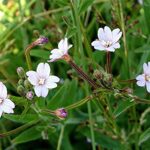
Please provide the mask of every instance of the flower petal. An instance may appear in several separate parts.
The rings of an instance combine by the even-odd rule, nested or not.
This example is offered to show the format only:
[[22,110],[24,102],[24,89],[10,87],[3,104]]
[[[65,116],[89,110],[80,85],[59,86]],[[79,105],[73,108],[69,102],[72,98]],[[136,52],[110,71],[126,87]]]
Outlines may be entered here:
[[99,28],[98,31],[98,37],[100,41],[104,40],[105,42],[106,39],[105,34],[103,28]]
[[97,41],[94,41],[91,43],[92,47],[93,45],[95,49],[100,50],[105,50],[106,48],[102,45],[100,41],[96,40]]
[[150,82],[146,82],[146,88],[149,93],[150,93]]
[[73,46],[71,44],[69,47],[68,43],[68,39],[66,38],[65,38],[61,40],[58,45],[58,49],[63,51],[64,55],[65,54],[67,53],[69,48]]
[[42,88],[41,95],[42,97],[46,97],[48,94],[48,87],[47,89],[44,85]]
[[118,43],[116,43],[111,46],[116,49],[120,48],[120,44]]
[[141,87],[144,87],[146,83],[145,79],[145,75],[143,73],[142,75],[138,75],[136,78],[137,81],[137,85]]
[[13,109],[10,107],[4,104],[3,103],[2,108],[3,112],[8,113],[14,113]]
[[111,29],[107,26],[105,26],[104,29],[105,34],[107,41],[112,41],[112,34]]
[[3,111],[0,109],[0,118],[2,115]]
[[12,108],[15,108],[15,104],[9,99],[5,99],[4,101],[4,105],[6,105]]
[[[56,76],[49,76],[49,77],[46,81],[45,86],[50,89],[57,87],[57,84],[55,84],[60,81],[60,79]],[[56,83],[55,83],[55,82],[56,82]]]
[[106,49],[106,50],[111,52],[115,52],[115,50],[112,46],[107,48]]
[[33,85],[37,85],[38,83],[39,76],[38,76],[37,72],[33,71],[28,71],[26,74],[28,77],[29,82]]
[[64,43],[65,39],[62,39],[58,44],[58,49],[63,50],[64,46]]
[[150,67],[148,63],[148,66],[145,62],[143,65],[143,68],[144,74],[149,76],[150,74]]
[[59,82],[60,80],[57,76],[51,75],[50,75],[48,79],[50,82]]
[[50,73],[50,67],[48,63],[40,63],[37,67],[37,72],[40,77],[48,77]]
[[58,87],[57,86],[57,84],[53,82],[47,82],[46,86],[45,84],[46,88],[51,89]]
[[5,99],[7,96],[7,89],[5,85],[1,82],[0,83],[0,98],[1,98]]
[[35,86],[34,89],[36,96],[39,97],[42,95],[42,86]]
[[114,36],[113,39],[113,43],[119,42],[118,41],[121,37],[122,36],[122,32],[120,32]]
[[145,75],[143,73],[142,75],[138,75],[136,78],[136,80],[143,80],[141,81],[145,80]]

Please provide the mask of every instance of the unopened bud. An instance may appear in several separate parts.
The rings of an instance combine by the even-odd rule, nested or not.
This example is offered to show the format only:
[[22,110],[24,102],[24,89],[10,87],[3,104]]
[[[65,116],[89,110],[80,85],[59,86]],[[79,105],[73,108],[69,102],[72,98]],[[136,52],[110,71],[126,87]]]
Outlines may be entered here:
[[18,67],[17,69],[17,73],[18,75],[21,79],[24,78],[25,78],[25,72],[23,68],[22,67]]
[[59,118],[61,119],[65,119],[66,118],[68,114],[66,110],[64,108],[60,108],[56,110],[55,110],[54,114]]
[[31,89],[32,87],[31,83],[27,80],[25,80],[24,83],[25,88],[27,89]]
[[30,100],[32,100],[34,97],[34,93],[32,91],[28,91],[26,94],[26,98]]
[[24,80],[23,79],[19,79],[18,84],[19,85],[23,85]]
[[17,88],[18,95],[19,93],[21,96],[25,96],[25,88],[21,85],[20,84]]
[[97,79],[102,79],[103,75],[99,70],[94,70],[93,76]]
[[39,37],[35,42],[35,45],[42,45],[48,43],[48,38],[43,36]]
[[122,92],[129,94],[133,94],[133,89],[127,87],[123,89],[121,89],[121,93]]

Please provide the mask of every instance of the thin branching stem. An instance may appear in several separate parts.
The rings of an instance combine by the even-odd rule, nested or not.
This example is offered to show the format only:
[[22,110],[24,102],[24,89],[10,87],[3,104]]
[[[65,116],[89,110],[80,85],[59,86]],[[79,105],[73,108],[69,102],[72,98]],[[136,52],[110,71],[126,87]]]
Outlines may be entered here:
[[69,61],[68,62],[72,68],[74,68],[79,75],[81,75],[81,77],[87,81],[90,85],[96,89],[96,88],[100,87],[97,83],[88,76],[83,70],[79,67],[71,60]]

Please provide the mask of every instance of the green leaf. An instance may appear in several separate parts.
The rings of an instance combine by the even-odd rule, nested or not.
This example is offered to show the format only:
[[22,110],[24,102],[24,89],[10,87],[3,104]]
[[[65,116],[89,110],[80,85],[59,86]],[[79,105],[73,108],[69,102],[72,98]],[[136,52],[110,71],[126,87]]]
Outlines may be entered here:
[[40,49],[36,50],[38,49],[32,49],[32,51],[30,53],[31,56],[35,56],[36,57],[45,59],[49,59],[50,51],[45,51]]
[[7,119],[13,121],[13,122],[22,123],[27,123],[31,121],[38,120],[38,115],[34,114],[27,114],[23,116],[21,115],[17,115],[7,114],[2,115]]
[[[95,142],[99,144],[104,148],[107,148],[113,150],[122,150],[122,146],[120,142],[117,140],[115,140],[99,132],[94,131],[96,132],[94,132],[95,138]],[[90,133],[90,129],[86,127],[81,129],[81,133],[85,136],[90,139],[91,137]]]
[[89,6],[93,4],[92,3],[95,1],[93,0],[82,0],[79,8],[79,14],[80,14],[86,11]]
[[144,142],[148,140],[150,137],[150,128],[149,128],[146,130],[140,135],[139,142],[138,144],[140,145]]
[[50,99],[48,103],[48,107],[52,109],[56,109],[56,108],[68,106],[68,105],[73,103],[76,99],[77,93],[77,82],[78,84],[77,80],[73,80],[73,81],[66,80],[61,88],[57,91],[55,95],[53,95],[51,99]]
[[41,132],[38,131],[38,129],[37,131],[35,127],[31,127],[33,128],[30,128],[26,130],[20,134],[18,135],[20,136],[18,136],[12,140],[12,143],[15,144],[19,144],[31,141],[38,139],[41,137]]
[[27,99],[26,99],[22,97],[10,96],[10,99],[17,105],[26,106],[28,103]]
[[147,28],[150,34],[150,27],[149,29],[150,23],[150,18],[149,20],[150,13],[149,9],[150,11],[150,1],[148,0],[144,0],[144,2],[143,6],[144,10],[145,20],[147,24]]
[[66,37],[70,38],[76,34],[77,32],[77,28],[75,27],[69,27],[67,31]]
[[113,113],[116,118],[124,112],[130,107],[136,104],[134,103],[136,102],[129,100],[124,100],[126,101],[121,101],[121,102],[118,106]]

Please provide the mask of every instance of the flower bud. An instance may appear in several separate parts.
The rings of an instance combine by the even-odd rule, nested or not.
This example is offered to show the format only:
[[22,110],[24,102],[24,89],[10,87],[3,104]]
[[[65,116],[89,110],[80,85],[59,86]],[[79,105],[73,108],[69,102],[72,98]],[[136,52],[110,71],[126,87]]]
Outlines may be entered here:
[[23,85],[24,80],[23,79],[19,79],[18,84],[19,85]]
[[34,93],[32,91],[28,91],[26,94],[26,98],[30,100],[32,100],[34,97]]
[[24,83],[25,88],[27,89],[31,89],[32,87],[31,83],[27,80],[25,80]]
[[17,73],[18,75],[21,79],[24,78],[25,78],[25,72],[23,68],[22,67],[18,67],[17,69]]
[[35,45],[42,45],[48,43],[48,38],[43,36],[39,37],[35,42]]
[[25,96],[25,88],[21,85],[20,84],[17,88],[18,95],[19,93],[21,96]]
[[102,79],[103,75],[99,70],[94,70],[93,76],[97,79]]
[[66,110],[64,108],[60,108],[56,110],[55,109],[54,113],[57,117],[61,119],[65,119],[67,116],[68,115]]

